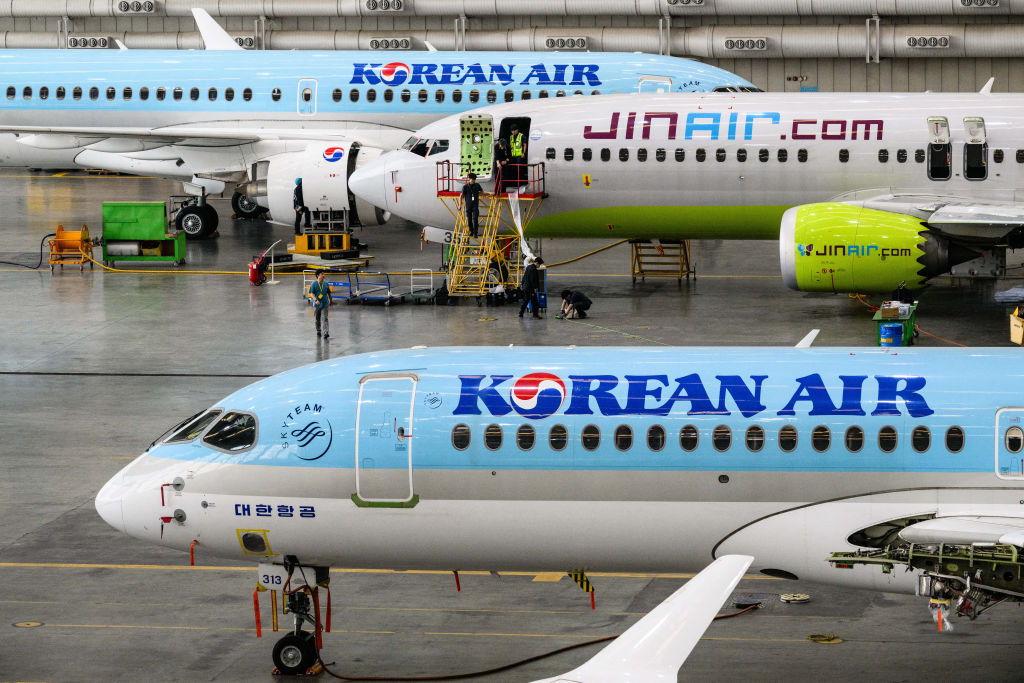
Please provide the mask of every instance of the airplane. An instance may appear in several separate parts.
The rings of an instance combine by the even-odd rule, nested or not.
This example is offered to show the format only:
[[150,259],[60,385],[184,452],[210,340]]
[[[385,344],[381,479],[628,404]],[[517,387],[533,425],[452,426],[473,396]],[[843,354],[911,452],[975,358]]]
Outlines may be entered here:
[[[693,571],[726,554],[753,555],[755,568],[766,575],[947,599],[971,618],[997,602],[1024,600],[1024,579],[1015,567],[1024,541],[1024,422],[1015,350],[994,348],[808,348],[806,338],[799,348],[646,347],[418,347],[352,355],[297,368],[246,386],[174,427],[108,481],[94,499],[97,512],[112,527],[139,539],[185,551],[197,543],[204,553],[234,561],[258,563],[258,581],[271,587],[313,585],[332,566],[394,569],[568,571]],[[287,646],[302,651],[309,638],[302,621],[316,622],[302,602],[289,606],[298,620]]]
[[[410,131],[440,117],[486,103],[620,92],[709,90],[715,88],[757,90],[752,84],[726,71],[694,61],[655,55],[610,53],[402,51],[396,52],[83,50],[0,50],[4,80],[0,88],[0,133],[14,134],[25,152],[20,155],[6,144],[0,159],[6,165],[42,166],[33,155],[73,152],[74,165],[178,180],[194,198],[177,216],[177,227],[192,237],[208,236],[217,228],[218,215],[205,198],[233,187],[232,206],[237,216],[254,217],[269,210],[272,221],[290,225],[295,218],[291,202],[295,178],[303,178],[304,197],[317,225],[344,225],[347,210],[349,225],[376,225],[387,220],[386,212],[357,200],[348,190],[347,175],[385,150],[400,146]],[[411,148],[431,156],[443,150],[441,141],[429,149]]]
[[490,147],[474,149],[466,141],[476,126],[505,137],[512,122],[528,132],[527,165],[536,178],[518,189],[541,201],[535,218],[524,226],[526,237],[602,237],[644,239],[778,239],[783,280],[794,290],[835,292],[889,292],[903,282],[912,290],[961,263],[980,268],[1005,261],[1005,248],[1024,246],[1024,207],[1017,193],[1024,174],[1024,96],[983,93],[968,94],[760,93],[651,94],[608,96],[599,99],[500,104],[444,118],[416,132],[417,139],[464,140],[427,159],[404,150],[391,151],[351,175],[350,188],[366,201],[417,223],[449,230],[455,218],[438,198],[438,186],[458,189],[471,169],[487,191],[494,191]]

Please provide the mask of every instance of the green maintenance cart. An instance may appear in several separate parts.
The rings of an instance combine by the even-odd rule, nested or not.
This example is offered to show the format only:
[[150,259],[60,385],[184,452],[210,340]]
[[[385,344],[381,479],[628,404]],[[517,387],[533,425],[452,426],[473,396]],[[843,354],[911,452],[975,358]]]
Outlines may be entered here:
[[104,202],[102,206],[102,257],[105,264],[111,264],[115,261],[171,261],[178,265],[185,264],[186,237],[184,232],[169,233],[165,202]]

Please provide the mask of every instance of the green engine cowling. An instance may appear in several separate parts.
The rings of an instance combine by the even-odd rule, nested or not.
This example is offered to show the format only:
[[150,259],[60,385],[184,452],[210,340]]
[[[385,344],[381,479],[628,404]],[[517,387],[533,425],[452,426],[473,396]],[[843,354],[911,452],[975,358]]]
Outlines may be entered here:
[[948,271],[950,266],[946,241],[934,233],[915,217],[840,203],[831,202],[802,205],[789,209],[783,214],[780,233],[780,255],[783,280],[790,288],[801,291],[852,292],[891,292],[903,281],[910,290],[922,287],[927,279]]

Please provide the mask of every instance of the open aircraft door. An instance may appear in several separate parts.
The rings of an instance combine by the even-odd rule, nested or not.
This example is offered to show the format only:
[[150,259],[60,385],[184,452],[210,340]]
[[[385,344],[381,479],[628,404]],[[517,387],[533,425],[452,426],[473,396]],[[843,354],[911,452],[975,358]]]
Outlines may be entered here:
[[998,409],[996,416],[995,445],[995,469],[997,476],[1001,479],[1020,480],[1024,479],[1024,407]]
[[357,502],[389,506],[403,506],[414,502],[412,467],[412,431],[414,403],[418,376],[407,372],[369,374],[361,378],[356,415],[356,428],[355,461]]
[[486,114],[468,114],[460,117],[460,177],[466,177],[471,171],[477,174],[478,180],[489,179],[492,173],[494,141],[494,127],[493,118]]
[[643,93],[667,93],[672,91],[672,78],[663,76],[652,76],[644,75],[639,78],[638,85],[638,92]]

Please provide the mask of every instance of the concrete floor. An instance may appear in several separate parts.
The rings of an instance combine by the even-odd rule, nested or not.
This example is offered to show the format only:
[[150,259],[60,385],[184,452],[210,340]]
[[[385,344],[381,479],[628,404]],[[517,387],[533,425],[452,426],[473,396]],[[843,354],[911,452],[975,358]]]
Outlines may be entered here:
[[[113,532],[93,511],[92,496],[108,478],[173,423],[259,377],[328,357],[417,344],[570,344],[789,345],[819,327],[818,345],[872,345],[875,329],[865,306],[845,296],[793,293],[781,285],[776,245],[751,242],[703,242],[696,245],[697,281],[631,283],[626,245],[550,271],[550,290],[579,286],[596,302],[588,321],[520,320],[513,309],[458,306],[333,307],[331,341],[317,341],[297,277],[282,275],[280,285],[251,288],[244,274],[211,274],[198,271],[244,271],[251,256],[291,230],[229,219],[228,202],[220,202],[222,221],[219,239],[189,244],[186,268],[144,265],[135,273],[30,270],[0,264],[0,568],[0,681],[270,680],[272,633],[255,639],[252,611],[253,568],[227,566],[200,553],[196,570],[182,554],[148,546]],[[597,610],[567,578],[554,583],[532,575],[463,575],[459,594],[450,575],[380,571],[334,573],[335,632],[325,636],[324,658],[346,675],[399,676],[479,671],[597,637],[620,632],[679,586],[683,576],[596,576]],[[713,624],[683,670],[696,680],[932,680],[939,679],[1020,680],[1024,610],[1003,605],[971,623],[958,619],[954,633],[937,634],[921,598],[854,592],[751,575],[737,593],[762,595],[767,608]],[[176,188],[150,179],[6,172],[0,179],[5,218],[0,228],[0,259],[34,264],[40,239],[60,222],[70,227],[86,223],[98,234],[103,200],[160,200]],[[955,286],[942,281],[922,296],[918,322],[925,332],[965,345],[1008,345],[1007,307],[994,303],[992,293],[1021,283]],[[439,246],[420,247],[415,226],[399,223],[362,233],[379,269],[395,272],[439,264]],[[475,681],[527,681],[569,670],[598,650],[596,644]],[[549,264],[577,256],[606,242],[554,241],[542,245]],[[783,605],[777,595],[795,590],[813,595],[808,605]],[[844,642],[826,646],[805,640],[812,633],[836,633]],[[922,334],[920,345],[944,345],[945,341]]]

